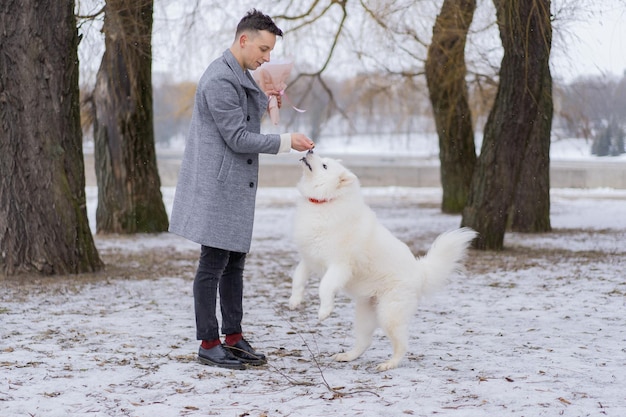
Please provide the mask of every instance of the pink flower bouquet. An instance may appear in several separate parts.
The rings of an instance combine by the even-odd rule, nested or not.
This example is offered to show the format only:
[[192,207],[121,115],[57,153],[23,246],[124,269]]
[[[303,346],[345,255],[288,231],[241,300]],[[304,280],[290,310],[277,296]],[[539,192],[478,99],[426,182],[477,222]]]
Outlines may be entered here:
[[[293,60],[282,60],[284,61],[267,62],[262,65],[253,72],[253,77],[263,92],[273,90],[279,91],[282,97],[287,86],[287,81],[293,66]],[[279,122],[279,110],[276,96],[270,96],[268,107],[271,121],[276,126]],[[292,106],[296,111],[300,112],[304,111]]]

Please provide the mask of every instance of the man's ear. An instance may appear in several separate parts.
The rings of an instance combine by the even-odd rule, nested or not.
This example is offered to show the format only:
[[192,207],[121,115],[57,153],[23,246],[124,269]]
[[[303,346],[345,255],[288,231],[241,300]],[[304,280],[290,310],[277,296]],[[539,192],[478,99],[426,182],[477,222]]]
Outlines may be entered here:
[[242,49],[248,41],[248,36],[245,32],[241,34],[239,38],[239,44]]

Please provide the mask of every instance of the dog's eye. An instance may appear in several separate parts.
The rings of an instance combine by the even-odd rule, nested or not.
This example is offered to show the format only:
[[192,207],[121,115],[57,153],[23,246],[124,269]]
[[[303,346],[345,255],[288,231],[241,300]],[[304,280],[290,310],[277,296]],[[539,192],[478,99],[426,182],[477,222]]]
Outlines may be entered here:
[[322,165],[324,169],[327,169],[327,165],[325,164]]

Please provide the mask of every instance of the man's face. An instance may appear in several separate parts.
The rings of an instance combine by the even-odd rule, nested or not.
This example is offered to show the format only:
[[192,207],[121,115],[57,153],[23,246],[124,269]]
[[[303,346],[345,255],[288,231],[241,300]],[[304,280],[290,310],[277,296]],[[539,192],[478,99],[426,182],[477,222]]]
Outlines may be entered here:
[[267,31],[257,31],[259,32],[245,34],[246,38],[243,45],[244,57],[244,65],[246,69],[253,70],[257,69],[262,63],[270,61],[270,53],[274,48],[276,41],[276,35]]

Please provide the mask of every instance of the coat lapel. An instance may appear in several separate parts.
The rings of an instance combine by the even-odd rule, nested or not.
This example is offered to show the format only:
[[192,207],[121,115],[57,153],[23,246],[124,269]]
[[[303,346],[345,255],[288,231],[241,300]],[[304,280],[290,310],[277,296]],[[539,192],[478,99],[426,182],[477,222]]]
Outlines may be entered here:
[[226,63],[233,72],[239,81],[240,85],[247,91],[246,96],[252,97],[260,113],[257,117],[261,118],[263,113],[267,107],[268,99],[264,92],[262,92],[248,70],[242,71],[241,67],[232,53],[228,48],[224,53],[223,56]]
[[242,71],[241,67],[232,53],[228,48],[223,55],[226,62],[238,79],[241,85],[245,88],[250,90],[261,91],[248,71]]

